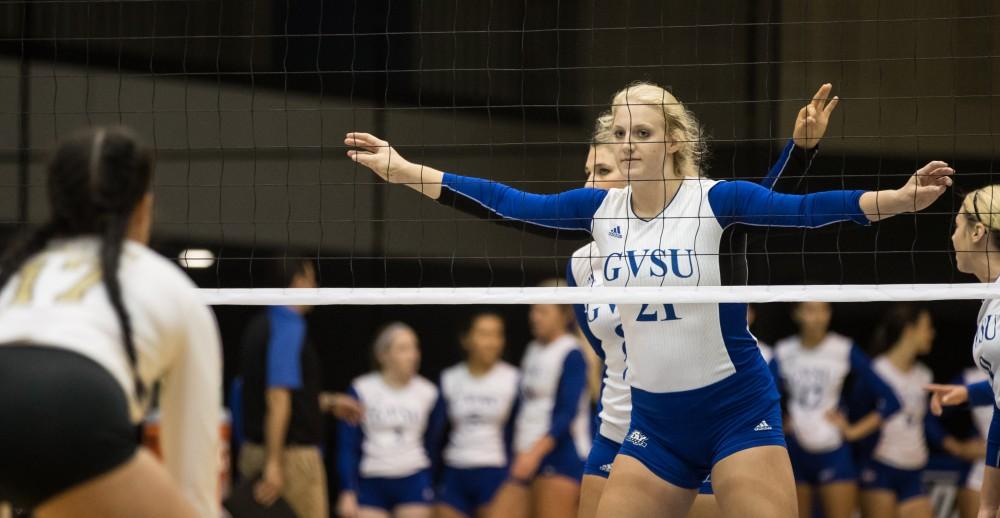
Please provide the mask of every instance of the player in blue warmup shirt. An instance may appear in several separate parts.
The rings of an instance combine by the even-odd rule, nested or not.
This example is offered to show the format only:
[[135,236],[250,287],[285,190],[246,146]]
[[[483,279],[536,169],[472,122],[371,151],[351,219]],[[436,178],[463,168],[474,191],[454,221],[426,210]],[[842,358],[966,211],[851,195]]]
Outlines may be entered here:
[[[850,443],[870,436],[878,431],[885,419],[899,411],[900,403],[890,387],[873,371],[869,359],[852,340],[829,330],[832,311],[830,304],[825,302],[805,302],[794,305],[793,318],[799,326],[799,333],[775,343],[771,369],[785,397],[787,413],[788,447],[796,482],[800,516],[810,516],[814,492],[818,492],[822,503],[823,515],[828,518],[849,518],[856,511],[858,490],[857,481],[858,468],[853,459]],[[864,411],[863,417],[852,423],[840,412],[844,393],[859,395],[872,402]]]
[[339,516],[351,518],[429,518],[432,513],[433,494],[432,481],[432,459],[438,450],[445,421],[444,407],[436,385],[417,374],[420,354],[417,335],[410,326],[398,322],[387,325],[377,336],[372,347],[379,370],[356,378],[349,389],[349,394],[359,400],[365,410],[361,423],[354,425],[342,421],[338,423],[338,470],[343,489],[339,498],[337,509]]
[[[591,518],[596,515],[598,503],[615,458],[628,431],[632,406],[630,388],[626,378],[626,345],[617,306],[612,304],[574,305],[578,323],[585,337],[604,364],[599,405],[598,427],[593,438],[593,444],[584,469],[578,518]],[[770,189],[783,174],[800,175],[805,172],[826,129],[831,114],[837,103],[837,99],[827,102],[832,85],[824,84],[815,94],[812,101],[798,112],[794,126],[793,139],[789,141],[761,183]],[[610,112],[598,118],[585,166],[587,178],[585,186],[600,189],[620,189],[627,187],[627,179],[617,167],[611,130],[612,118]],[[567,266],[567,280],[571,286],[600,286],[601,278],[593,273],[601,268],[601,257],[593,241],[574,252]],[[719,514],[709,481],[704,481],[687,518],[710,518]],[[763,355],[770,348],[758,342]],[[748,306],[748,320],[753,313]]]
[[444,470],[435,514],[436,518],[453,518],[486,516],[497,492],[508,476],[511,433],[518,397],[519,371],[501,359],[505,344],[504,321],[497,313],[483,312],[473,316],[461,336],[461,344],[467,355],[466,360],[445,370],[441,375],[440,389],[443,397],[450,426],[447,443],[443,452]]
[[[383,140],[365,133],[347,133],[344,142],[355,147],[347,155],[391,182],[402,183],[436,200],[444,188],[479,202],[503,217],[560,229],[590,231],[603,259],[598,275],[607,287],[721,285],[717,254],[724,228],[736,224],[814,228],[843,220],[864,224],[927,207],[950,187],[953,170],[942,162],[931,162],[912,175],[900,189],[877,191],[835,191],[801,195],[778,194],[751,182],[714,181],[700,176],[699,158],[704,154],[704,141],[693,115],[665,89],[645,83],[630,85],[615,96],[612,110],[618,165],[630,182],[628,188],[605,191],[585,188],[552,195],[528,194],[494,182],[451,174],[405,160]],[[794,480],[783,436],[777,391],[746,324],[746,304],[627,304],[618,306],[628,347],[633,406],[629,431],[599,504],[598,516],[656,517],[685,515],[702,482],[709,473],[723,514],[755,517],[795,516],[796,508]]]
[[[973,345],[973,360],[988,376],[987,380],[966,386],[944,385],[929,385],[928,389],[932,391],[931,411],[940,416],[942,405],[948,406],[962,404],[968,401],[975,406],[993,406],[993,415],[987,438],[985,463],[980,494],[979,517],[996,516],[1000,508],[1000,411],[997,407],[1000,402],[1000,384],[995,379],[1000,363],[1000,337],[998,333],[1000,321],[1000,299],[985,299],[979,312],[977,330]],[[955,227],[951,239],[955,250],[956,266],[959,271],[973,275],[982,283],[1000,283],[1000,185],[987,185],[967,194],[955,219]]]
[[575,335],[569,331],[573,321],[572,309],[566,305],[536,304],[531,306],[529,317],[533,341],[528,345],[521,363],[520,406],[515,422],[513,441],[514,458],[510,469],[509,480],[498,495],[490,517],[531,517],[571,518],[576,515],[580,480],[586,455],[590,448],[590,421],[589,400],[586,393],[586,361]]

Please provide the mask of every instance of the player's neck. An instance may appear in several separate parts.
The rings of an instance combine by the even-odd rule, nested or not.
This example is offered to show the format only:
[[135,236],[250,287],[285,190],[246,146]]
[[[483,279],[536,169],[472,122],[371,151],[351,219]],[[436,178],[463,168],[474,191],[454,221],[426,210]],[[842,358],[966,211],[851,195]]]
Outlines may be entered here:
[[467,362],[467,366],[470,374],[475,377],[485,376],[491,369],[493,365],[483,361],[470,357]]
[[903,344],[897,344],[884,354],[891,364],[898,370],[902,372],[907,372],[912,369],[915,363],[917,354],[913,348]]
[[412,376],[385,370],[381,374],[385,383],[390,386],[396,388],[401,388],[407,386],[411,380]]
[[[632,183],[631,209],[637,217],[644,219],[650,219],[659,215],[669,204],[674,198],[682,185],[683,177],[673,176],[672,174],[661,180],[642,180]],[[669,171],[664,174],[673,173]]]
[[974,270],[974,274],[980,282],[988,283],[989,282],[996,282],[1000,274],[1000,253],[993,251],[989,251],[985,254],[981,255],[977,265]]
[[828,333],[826,331],[818,332],[802,331],[800,334],[800,340],[803,347],[810,348],[816,347],[824,340]]

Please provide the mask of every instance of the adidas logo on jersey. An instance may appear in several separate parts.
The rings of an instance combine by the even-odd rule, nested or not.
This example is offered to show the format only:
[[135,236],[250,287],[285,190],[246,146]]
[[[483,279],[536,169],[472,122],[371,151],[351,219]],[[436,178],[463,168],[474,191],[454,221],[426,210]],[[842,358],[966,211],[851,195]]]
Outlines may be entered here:
[[616,238],[622,238],[621,228],[620,226],[616,226],[609,231],[609,236]]
[[763,431],[772,430],[772,427],[764,420],[759,423],[754,429],[754,431]]
[[604,472],[609,473],[611,472],[612,468],[612,464],[603,464],[605,465],[601,465],[599,469]]
[[642,447],[646,447],[648,443],[648,437],[641,432],[636,430],[629,434],[626,440],[636,446]]

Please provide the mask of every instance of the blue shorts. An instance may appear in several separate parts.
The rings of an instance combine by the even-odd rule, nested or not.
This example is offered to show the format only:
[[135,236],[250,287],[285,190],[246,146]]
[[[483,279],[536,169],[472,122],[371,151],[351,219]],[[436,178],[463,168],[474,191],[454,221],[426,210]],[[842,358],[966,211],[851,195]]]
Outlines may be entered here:
[[605,478],[609,477],[614,460],[617,455],[620,448],[621,444],[609,439],[599,433],[594,436],[592,447],[585,464],[583,474]]
[[581,481],[584,471],[584,466],[585,462],[580,457],[573,440],[568,436],[558,441],[556,448],[543,458],[538,471],[538,476],[544,476],[559,475],[567,477],[577,482]]
[[813,453],[805,451],[792,437],[788,442],[789,453],[796,482],[813,485],[820,485],[840,481],[852,481],[857,479],[857,473],[854,463],[851,447],[847,444],[843,444],[838,448],[832,451],[823,453]]
[[432,487],[431,476],[429,470],[424,470],[412,475],[403,478],[361,477],[359,482],[358,499],[359,506],[377,508],[392,512],[397,506],[409,504],[423,505],[432,505],[434,496]]
[[870,490],[887,490],[894,493],[898,502],[903,502],[910,499],[926,495],[922,482],[922,476],[923,470],[908,470],[895,468],[872,459],[861,472],[861,489]]
[[632,388],[633,411],[631,426],[619,453],[635,458],[660,478],[679,487],[695,489],[700,487],[716,463],[728,456],[749,448],[772,445],[785,446],[779,397],[770,373],[762,362],[749,371],[738,373],[708,387],[676,393],[658,394]]
[[471,468],[456,468],[445,466],[438,495],[438,502],[445,504],[469,516],[475,516],[477,510],[491,502],[499,489],[507,479],[509,472],[507,467]]

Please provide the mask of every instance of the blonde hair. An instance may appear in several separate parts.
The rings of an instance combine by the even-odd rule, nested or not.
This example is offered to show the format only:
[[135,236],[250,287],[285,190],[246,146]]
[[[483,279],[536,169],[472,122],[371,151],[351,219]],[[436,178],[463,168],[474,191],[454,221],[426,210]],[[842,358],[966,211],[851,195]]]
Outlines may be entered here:
[[606,111],[596,118],[591,138],[591,146],[606,144],[611,144],[615,141],[612,129],[613,123],[613,116],[610,111]]
[[667,90],[653,83],[647,82],[633,82],[615,94],[612,101],[612,115],[616,114],[619,108],[634,105],[659,106],[663,115],[665,131],[669,139],[681,146],[674,155],[674,161],[679,172],[688,176],[700,176],[703,162],[707,159],[708,152],[702,128],[695,115]]
[[961,206],[965,211],[967,218],[971,221],[980,223],[987,227],[992,233],[996,233],[1000,232],[1000,183],[983,187],[972,192],[966,195]]
[[396,321],[385,325],[378,333],[374,339],[372,349],[374,365],[376,369],[382,369],[378,358],[389,351],[399,333],[408,331],[416,336],[415,330],[407,324],[402,322]]

